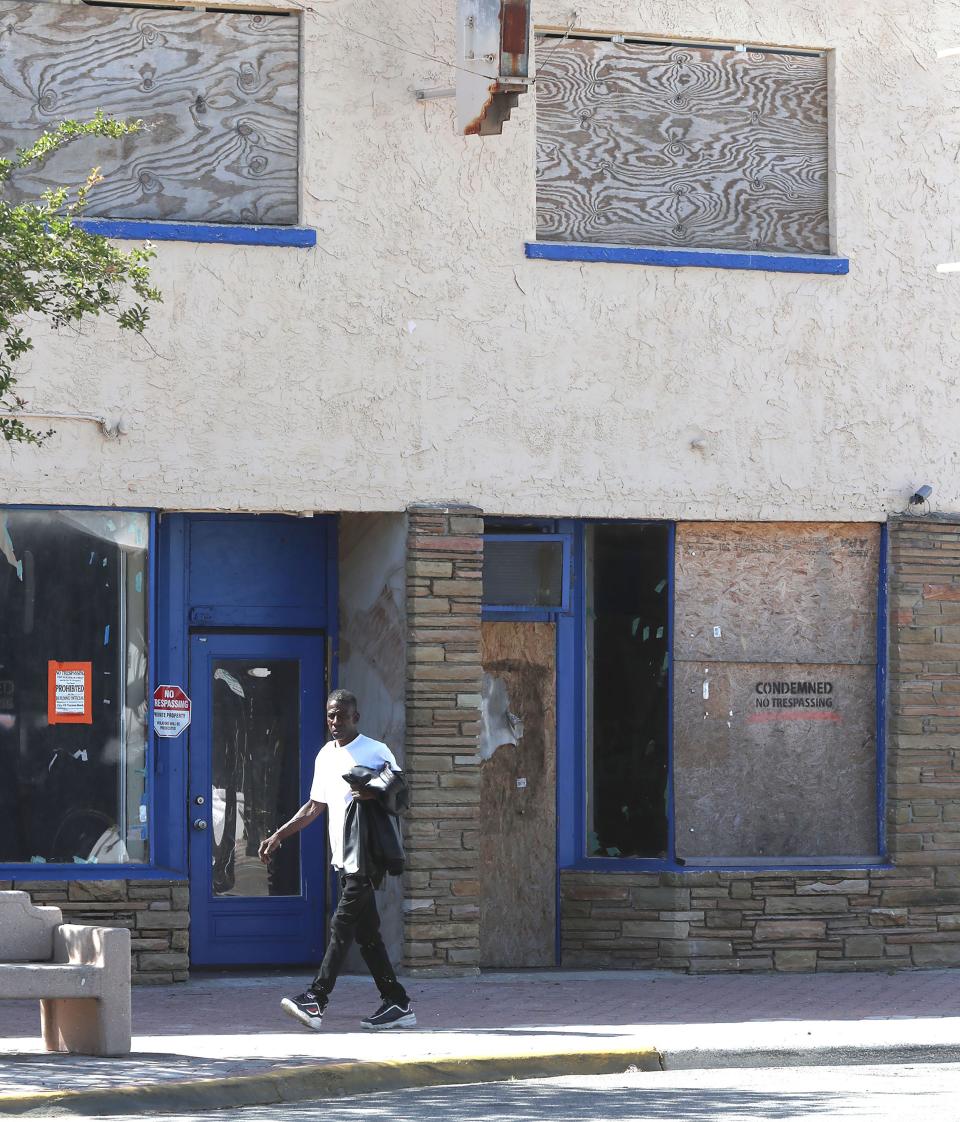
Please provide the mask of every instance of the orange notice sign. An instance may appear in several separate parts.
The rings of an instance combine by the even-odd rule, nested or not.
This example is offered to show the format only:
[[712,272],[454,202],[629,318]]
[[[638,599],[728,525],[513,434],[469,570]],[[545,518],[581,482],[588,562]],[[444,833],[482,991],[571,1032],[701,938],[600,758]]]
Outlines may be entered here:
[[92,724],[92,662],[66,662],[48,661],[48,724]]

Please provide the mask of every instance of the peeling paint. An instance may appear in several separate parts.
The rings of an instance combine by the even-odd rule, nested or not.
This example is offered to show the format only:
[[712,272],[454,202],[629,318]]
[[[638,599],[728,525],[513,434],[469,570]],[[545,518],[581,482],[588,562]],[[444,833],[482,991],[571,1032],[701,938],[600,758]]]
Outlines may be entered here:
[[478,748],[479,757],[483,760],[490,760],[499,747],[516,747],[523,734],[523,720],[510,710],[510,701],[505,680],[485,672],[482,680],[481,705],[481,727]]

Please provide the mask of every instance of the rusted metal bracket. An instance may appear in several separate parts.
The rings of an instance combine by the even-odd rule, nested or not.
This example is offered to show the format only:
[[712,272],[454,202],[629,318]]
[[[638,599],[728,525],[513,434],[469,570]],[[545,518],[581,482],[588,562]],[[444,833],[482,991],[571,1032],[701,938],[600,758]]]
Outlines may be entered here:
[[530,69],[531,29],[531,0],[457,0],[457,130],[463,135],[498,135],[522,92],[528,88],[532,80]]

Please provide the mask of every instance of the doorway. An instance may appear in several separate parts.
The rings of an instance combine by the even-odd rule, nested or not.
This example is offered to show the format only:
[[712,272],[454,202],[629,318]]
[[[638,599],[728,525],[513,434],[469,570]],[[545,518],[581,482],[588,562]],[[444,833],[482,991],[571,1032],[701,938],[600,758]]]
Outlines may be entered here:
[[190,636],[190,691],[194,706],[189,745],[189,849],[191,904],[191,962],[195,965],[279,965],[317,961],[322,948],[325,897],[326,837],[324,816],[307,832],[288,839],[267,867],[256,857],[260,842],[291,816],[308,797],[316,751],[324,739],[325,637],[285,632],[267,633],[209,632]]
[[481,624],[485,723],[481,744],[480,851],[480,963],[485,968],[535,968],[555,965],[556,879],[556,626],[555,622],[486,621]]

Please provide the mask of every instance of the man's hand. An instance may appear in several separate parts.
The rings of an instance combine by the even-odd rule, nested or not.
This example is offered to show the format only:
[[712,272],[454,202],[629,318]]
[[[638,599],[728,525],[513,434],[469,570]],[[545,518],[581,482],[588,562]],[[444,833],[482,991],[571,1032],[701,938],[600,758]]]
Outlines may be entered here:
[[260,843],[258,854],[260,861],[264,864],[268,864],[273,855],[278,851],[281,845],[281,841],[276,833],[275,833]]
[[353,789],[351,792],[353,799],[367,800],[376,799],[380,793],[367,788],[363,788],[359,790]]

